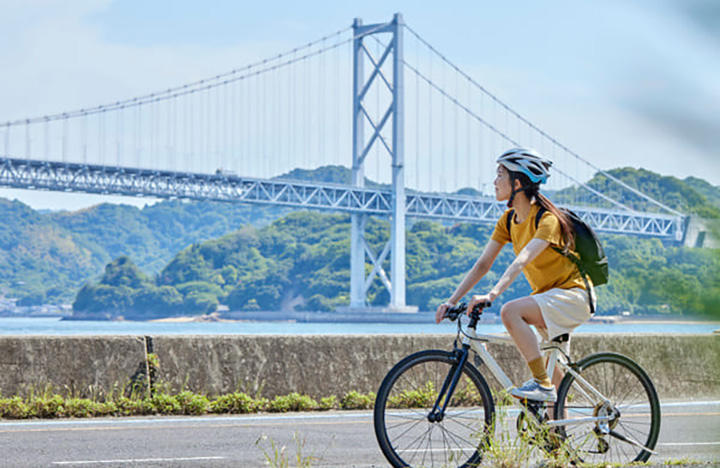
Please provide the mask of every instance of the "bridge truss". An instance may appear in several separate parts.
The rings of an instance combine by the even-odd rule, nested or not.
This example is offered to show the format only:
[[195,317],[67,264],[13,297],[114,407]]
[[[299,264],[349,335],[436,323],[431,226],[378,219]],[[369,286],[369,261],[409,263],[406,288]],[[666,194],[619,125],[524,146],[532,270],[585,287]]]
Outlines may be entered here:
[[[261,179],[222,174],[203,174],[72,163],[6,158],[0,158],[0,186],[25,189],[178,199],[207,200],[230,202],[279,205],[301,208],[340,211],[352,214],[390,216],[393,210],[391,189],[371,188],[275,179]],[[489,197],[475,197],[453,194],[408,192],[405,196],[405,213],[406,217],[477,223],[494,223],[505,209],[505,205]],[[658,213],[628,212],[598,208],[568,206],[599,232],[639,235],[675,242],[681,241],[684,230],[684,217]]]

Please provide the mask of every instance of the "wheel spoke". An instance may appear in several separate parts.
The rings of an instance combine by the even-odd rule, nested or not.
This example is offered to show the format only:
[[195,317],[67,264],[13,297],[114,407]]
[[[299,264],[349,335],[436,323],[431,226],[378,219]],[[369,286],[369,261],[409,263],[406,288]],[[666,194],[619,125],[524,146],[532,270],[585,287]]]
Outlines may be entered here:
[[[606,414],[616,410],[620,412],[619,419],[606,422],[612,430],[644,445],[655,443],[659,429],[659,413],[657,409],[657,398],[651,383],[637,365],[627,358],[613,353],[603,353],[589,357],[580,362],[580,373],[584,379],[601,392],[615,406],[608,408],[603,401],[587,401],[585,395],[575,389],[577,384],[572,376],[562,385],[558,397],[558,414],[568,413],[568,419]],[[633,444],[602,433],[603,423],[569,423],[564,426],[567,443],[578,454],[582,453],[583,462],[592,463],[646,461],[650,453]],[[589,398],[594,398],[593,393],[586,393]]]
[[428,416],[438,397],[438,393],[451,370],[455,357],[450,353],[439,351],[418,353],[396,365],[389,373],[378,392],[375,414],[376,431],[381,449],[390,462],[395,466],[436,465],[451,466],[480,463],[478,448],[487,431],[488,420],[492,418],[492,401],[487,385],[479,375],[469,367],[464,368],[440,422],[430,422]]

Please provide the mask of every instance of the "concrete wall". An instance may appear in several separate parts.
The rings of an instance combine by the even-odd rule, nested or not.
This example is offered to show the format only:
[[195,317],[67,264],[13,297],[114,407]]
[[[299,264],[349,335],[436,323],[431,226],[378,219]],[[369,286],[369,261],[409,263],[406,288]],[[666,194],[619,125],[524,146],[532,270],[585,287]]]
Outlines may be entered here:
[[[79,395],[100,394],[113,388],[124,388],[132,378],[145,382],[145,351],[157,353],[160,369],[154,379],[167,382],[175,390],[185,388],[214,395],[238,390],[269,397],[296,391],[318,397],[333,395],[341,396],[351,390],[376,391],[383,377],[392,365],[411,352],[429,348],[450,349],[454,337],[449,335],[249,336],[216,336],[100,337],[0,337],[0,390],[4,396],[19,394],[51,385],[55,391]],[[662,397],[720,397],[720,335],[577,335],[573,339],[571,356],[577,357],[602,350],[616,351],[634,358],[650,375]],[[516,383],[530,375],[513,346],[495,346],[490,349]],[[487,373],[488,381],[494,386],[491,376]]]
[[44,336],[12,337],[0,337],[0,391],[3,396],[22,394],[32,391],[41,391],[49,387],[58,393],[85,396],[109,391],[115,383],[127,383],[131,377],[145,366],[145,350],[143,338],[112,336],[70,337]]

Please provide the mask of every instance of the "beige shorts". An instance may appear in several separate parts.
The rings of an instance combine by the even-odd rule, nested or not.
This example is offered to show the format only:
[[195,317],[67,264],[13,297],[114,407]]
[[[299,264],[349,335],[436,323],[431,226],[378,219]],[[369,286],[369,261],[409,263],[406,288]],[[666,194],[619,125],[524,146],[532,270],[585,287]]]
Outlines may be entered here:
[[555,288],[542,293],[531,295],[538,305],[547,327],[545,330],[537,329],[545,340],[550,340],[560,335],[572,332],[575,328],[589,320],[591,315],[587,291],[581,288],[563,289]]

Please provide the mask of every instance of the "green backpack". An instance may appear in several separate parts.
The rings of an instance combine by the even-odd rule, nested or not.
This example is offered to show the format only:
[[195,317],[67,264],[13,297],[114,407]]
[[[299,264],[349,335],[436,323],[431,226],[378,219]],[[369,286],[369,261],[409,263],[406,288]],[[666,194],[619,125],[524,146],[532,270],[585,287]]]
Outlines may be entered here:
[[[587,277],[591,279],[594,286],[607,284],[609,275],[608,261],[598,237],[589,225],[571,210],[560,208],[572,223],[575,239],[575,249],[577,255],[571,252],[566,254],[562,249],[552,245],[552,249],[571,260],[577,267],[585,283],[589,295],[591,312],[595,313],[592,297],[592,292]],[[548,210],[541,206],[535,217],[535,225],[536,229],[543,214]],[[510,210],[507,220],[507,230],[509,235],[514,211]]]

